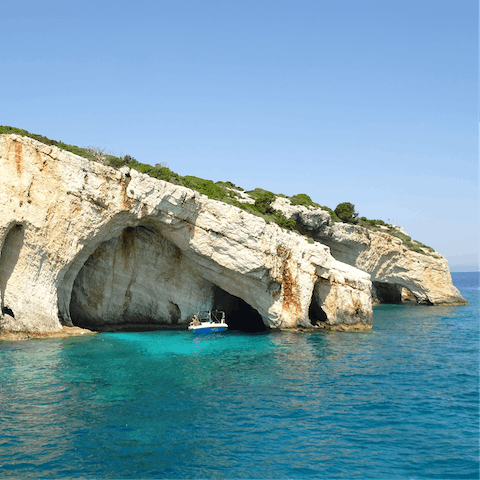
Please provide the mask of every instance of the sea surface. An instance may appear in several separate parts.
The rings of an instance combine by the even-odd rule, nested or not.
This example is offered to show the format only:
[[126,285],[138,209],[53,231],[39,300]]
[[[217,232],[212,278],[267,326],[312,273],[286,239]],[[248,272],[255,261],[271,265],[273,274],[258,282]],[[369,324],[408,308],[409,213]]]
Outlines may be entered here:
[[454,283],[471,304],[459,307],[419,307],[387,305],[374,308],[374,329],[367,333],[320,332],[316,333],[281,332],[253,334],[233,332],[203,336],[181,331],[105,334],[80,338],[32,340],[0,343],[0,478],[228,478],[479,479],[479,273],[453,273]]

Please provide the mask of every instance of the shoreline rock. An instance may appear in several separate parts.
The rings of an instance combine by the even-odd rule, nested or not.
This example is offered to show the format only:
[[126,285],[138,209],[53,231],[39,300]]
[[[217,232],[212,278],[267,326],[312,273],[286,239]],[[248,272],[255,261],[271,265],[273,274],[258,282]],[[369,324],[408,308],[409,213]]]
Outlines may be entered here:
[[[332,223],[329,213],[318,208],[299,206],[292,206],[289,199],[279,197],[272,205],[287,217],[295,220],[300,229],[307,231],[312,238],[321,243],[328,246],[333,257],[342,262],[357,268],[371,275],[373,304],[388,303],[411,303],[433,305],[467,305],[468,303],[453,284],[447,261],[443,255],[419,244],[416,248],[423,253],[415,251],[405,245],[401,239],[388,232],[388,226],[374,230],[358,225],[343,223]],[[391,228],[408,238],[403,228],[391,226]]]
[[20,332],[0,331],[0,341],[15,341],[32,339],[42,339],[63,338],[76,337],[86,335],[88,336],[97,334],[97,332],[78,327],[71,327],[63,326],[60,331],[50,332]]
[[118,170],[28,138],[15,135],[0,135],[0,295],[1,307],[0,330],[6,332],[54,333],[62,331],[62,326],[98,327],[106,324],[115,328],[137,322],[147,323],[159,328],[163,325],[186,325],[198,310],[222,309],[227,311],[234,329],[310,327],[315,323],[329,325],[372,325],[371,275],[335,259],[327,246],[282,229],[236,207],[213,200],[192,190],[153,178],[126,167]]

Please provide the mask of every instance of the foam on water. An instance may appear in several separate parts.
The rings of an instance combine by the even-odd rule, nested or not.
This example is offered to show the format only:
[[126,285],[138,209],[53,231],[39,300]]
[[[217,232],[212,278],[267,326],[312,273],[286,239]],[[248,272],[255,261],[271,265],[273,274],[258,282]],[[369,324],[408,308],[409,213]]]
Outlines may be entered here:
[[478,274],[454,274],[454,281],[471,305],[463,307],[414,307],[390,305],[374,308],[374,331],[366,333],[325,332],[308,334],[282,332],[255,334],[229,333],[198,337],[184,331],[106,334],[85,338],[0,343],[1,406],[0,471],[1,478],[62,478],[66,477],[135,478],[479,478]]

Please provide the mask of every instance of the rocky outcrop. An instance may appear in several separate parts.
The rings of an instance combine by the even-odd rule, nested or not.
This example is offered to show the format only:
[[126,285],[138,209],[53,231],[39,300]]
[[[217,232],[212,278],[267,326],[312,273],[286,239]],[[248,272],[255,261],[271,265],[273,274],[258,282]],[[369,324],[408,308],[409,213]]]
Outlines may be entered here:
[[0,135],[0,295],[1,309],[0,330],[14,332],[54,332],[62,329],[62,325],[113,328],[186,324],[197,311],[218,307],[226,310],[232,326],[241,329],[257,329],[264,326],[275,328],[320,325],[335,328],[371,328],[371,284],[369,274],[335,259],[327,246],[282,229],[236,207],[212,200],[194,191],[155,179],[125,167],[119,171],[25,137],[14,135]]
[[[372,293],[375,303],[413,303],[431,305],[449,304],[458,305],[467,303],[452,283],[447,260],[440,254],[423,247],[418,247],[421,253],[414,251],[404,244],[401,239],[389,233],[386,228],[375,230],[356,225],[343,223],[332,223],[329,213],[317,208],[301,206],[292,206],[290,200],[280,197],[271,205],[276,209],[280,210],[286,217],[294,219],[299,227],[317,241],[328,246],[332,254],[337,260],[346,263],[370,274],[373,285]],[[406,233],[401,229],[396,229],[401,233]]]

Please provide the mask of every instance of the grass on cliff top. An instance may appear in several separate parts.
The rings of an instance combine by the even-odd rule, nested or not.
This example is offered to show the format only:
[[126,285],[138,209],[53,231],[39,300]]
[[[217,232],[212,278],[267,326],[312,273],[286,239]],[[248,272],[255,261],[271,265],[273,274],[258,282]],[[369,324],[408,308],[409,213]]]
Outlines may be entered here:
[[15,134],[35,139],[36,140],[48,145],[52,145],[75,154],[91,160],[97,160],[94,154],[88,152],[86,149],[64,143],[60,141],[52,140],[42,135],[37,134],[33,134],[25,130],[13,127],[7,126],[0,126],[0,134]]
[[[255,204],[240,202],[240,191],[245,191],[229,181],[221,181],[217,182],[193,176],[182,176],[174,172],[165,164],[158,164],[154,166],[138,162],[134,157],[127,155],[121,157],[105,154],[103,149],[89,147],[83,148],[47,138],[43,135],[33,134],[25,130],[7,126],[0,126],[0,134],[15,134],[35,139],[47,145],[52,145],[90,160],[97,161],[117,169],[126,166],[153,177],[200,192],[212,199],[236,206],[249,213],[261,217],[268,223],[273,222],[284,228],[302,235],[296,228],[296,222],[283,216],[282,212],[272,209],[271,204],[275,198],[281,196],[289,199],[292,205],[301,205],[307,207],[319,208],[329,212],[332,223],[343,222],[331,208],[314,203],[307,194],[299,194],[289,197],[259,188],[246,192],[255,200]],[[347,223],[358,225],[370,230],[387,233],[400,239],[407,248],[422,254],[435,253],[434,249],[412,239],[389,224],[381,220],[370,220],[365,217],[353,219]]]
[[282,227],[294,231],[295,222],[287,219],[279,212],[272,209],[264,212],[255,204],[239,202],[240,194],[237,190],[244,190],[229,182],[217,182],[193,176],[182,176],[174,172],[164,164],[151,165],[138,162],[134,157],[127,155],[120,157],[112,155],[106,155],[102,149],[89,147],[83,148],[47,138],[43,135],[33,134],[25,130],[7,126],[0,126],[0,134],[15,134],[35,139],[47,145],[52,145],[88,159],[97,161],[117,169],[126,166],[153,177],[170,183],[189,188],[207,196],[212,199],[221,201],[238,207],[249,213],[262,217],[267,223],[274,222]]

